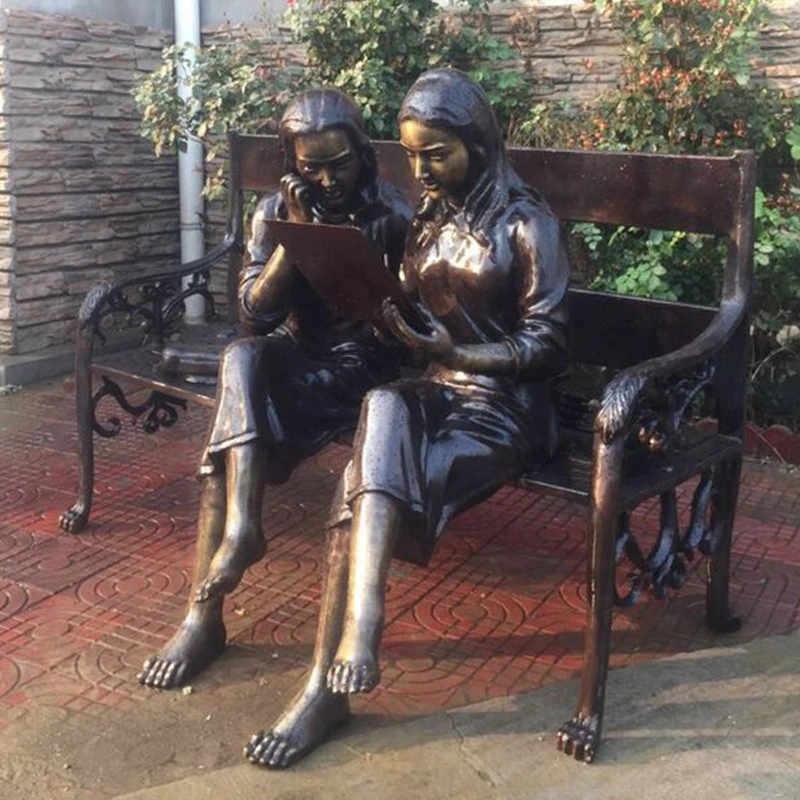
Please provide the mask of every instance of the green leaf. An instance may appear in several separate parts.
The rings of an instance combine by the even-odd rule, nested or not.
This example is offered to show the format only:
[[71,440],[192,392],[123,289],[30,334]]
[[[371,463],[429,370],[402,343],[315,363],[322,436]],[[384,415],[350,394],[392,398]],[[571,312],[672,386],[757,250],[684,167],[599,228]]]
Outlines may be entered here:
[[763,192],[760,188],[756,188],[755,195],[755,211],[754,215],[756,219],[760,219],[764,216],[765,204],[765,197]]

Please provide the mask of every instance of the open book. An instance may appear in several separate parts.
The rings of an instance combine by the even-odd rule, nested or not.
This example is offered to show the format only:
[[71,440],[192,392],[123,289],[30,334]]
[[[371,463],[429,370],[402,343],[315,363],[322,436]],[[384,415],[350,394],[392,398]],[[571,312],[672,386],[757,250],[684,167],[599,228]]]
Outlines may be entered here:
[[338,316],[367,321],[383,329],[382,304],[388,298],[395,303],[409,323],[418,329],[424,329],[424,324],[420,320],[399,281],[390,271],[374,247],[361,230],[355,227],[320,224],[295,223],[281,220],[268,220],[268,224],[278,244],[282,245],[291,259],[332,312]]

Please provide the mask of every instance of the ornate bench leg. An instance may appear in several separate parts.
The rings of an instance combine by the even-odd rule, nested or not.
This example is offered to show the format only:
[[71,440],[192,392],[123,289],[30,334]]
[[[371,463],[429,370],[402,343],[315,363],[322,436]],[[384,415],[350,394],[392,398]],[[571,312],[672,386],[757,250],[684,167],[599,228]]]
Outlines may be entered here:
[[580,761],[591,762],[594,758],[600,743],[606,679],[608,668],[612,614],[614,601],[615,557],[615,541],[620,519],[618,499],[624,441],[622,437],[606,446],[596,436],[593,463],[591,521],[589,536],[588,603],[585,648],[579,704],[575,716],[563,725],[557,735],[558,749]]
[[713,550],[707,561],[707,591],[706,614],[707,623],[713,631],[721,633],[735,632],[741,628],[741,618],[730,610],[729,599],[729,581],[732,532],[736,509],[742,460],[739,454],[720,463],[715,470],[714,476],[713,501],[710,524],[711,530],[711,546]]
[[92,403],[91,369],[92,343],[91,332],[82,327],[80,320],[77,341],[75,374],[76,390],[77,431],[79,466],[78,500],[60,516],[59,523],[61,528],[68,533],[78,533],[86,526],[91,508],[94,484],[93,412]]

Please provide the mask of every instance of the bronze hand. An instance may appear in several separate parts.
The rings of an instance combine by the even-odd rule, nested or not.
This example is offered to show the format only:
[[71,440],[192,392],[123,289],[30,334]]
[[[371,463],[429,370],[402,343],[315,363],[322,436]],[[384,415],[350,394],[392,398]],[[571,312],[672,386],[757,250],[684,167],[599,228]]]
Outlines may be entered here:
[[397,306],[391,300],[385,300],[382,309],[384,319],[389,329],[397,338],[411,349],[419,352],[425,357],[448,366],[456,366],[452,363],[457,349],[448,330],[433,314],[427,307],[419,303],[415,304],[415,308],[427,327],[428,332],[423,333],[414,329],[406,322]]
[[312,222],[310,189],[308,185],[297,175],[291,173],[283,176],[281,180],[281,191],[287,211],[287,217],[290,222],[307,223]]
[[384,320],[391,331],[398,339],[412,349],[420,352],[426,357],[451,368],[476,373],[491,375],[512,375],[517,372],[518,366],[515,352],[507,342],[468,345],[456,344],[447,329],[426,306],[416,303],[415,308],[424,321],[430,333],[422,333],[410,327],[399,310],[391,301],[386,300],[383,307]]

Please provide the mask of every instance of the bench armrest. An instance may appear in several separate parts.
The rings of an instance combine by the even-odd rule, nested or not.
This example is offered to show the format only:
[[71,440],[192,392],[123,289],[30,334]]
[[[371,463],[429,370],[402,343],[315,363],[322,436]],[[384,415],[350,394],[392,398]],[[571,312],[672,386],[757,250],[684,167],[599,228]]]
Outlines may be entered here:
[[[209,288],[210,268],[234,250],[236,243],[233,234],[227,234],[222,243],[197,260],[183,264],[177,269],[162,273],[132,278],[116,283],[105,281],[92,288],[87,294],[79,310],[78,321],[79,336],[91,339],[95,337],[103,343],[106,337],[101,329],[101,322],[108,314],[125,313],[133,320],[138,320],[144,329],[144,338],[161,346],[173,325],[179,320],[185,309],[185,299],[198,294],[206,299],[207,307],[207,318],[214,317],[214,300]],[[132,289],[140,294],[138,299],[131,299]],[[185,287],[183,281],[190,279]]]
[[[645,409],[668,418],[667,423],[673,430],[677,428],[692,399],[713,377],[714,367],[711,360],[730,340],[747,315],[747,304],[739,297],[723,301],[718,311],[708,326],[689,343],[674,351],[622,370],[606,386],[595,421],[595,431],[605,444],[609,444],[623,434],[627,434]],[[641,442],[654,451],[662,448],[661,434],[651,439],[645,431],[639,430]]]

